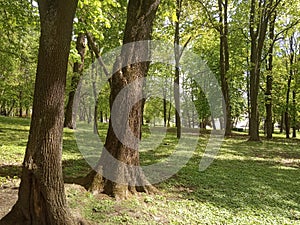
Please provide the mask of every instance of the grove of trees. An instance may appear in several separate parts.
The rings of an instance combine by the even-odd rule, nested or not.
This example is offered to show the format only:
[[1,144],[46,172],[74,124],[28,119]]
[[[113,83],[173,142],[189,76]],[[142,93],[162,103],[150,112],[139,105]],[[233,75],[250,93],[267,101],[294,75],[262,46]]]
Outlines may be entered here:
[[[138,141],[141,137],[142,124],[177,127],[177,138],[181,138],[182,128],[200,128],[223,129],[228,137],[239,121],[247,121],[249,141],[260,141],[262,131],[269,140],[278,127],[278,132],[285,132],[287,138],[296,137],[296,132],[299,128],[300,90],[299,82],[300,60],[300,2],[296,0],[175,0],[102,0],[68,0],[8,1],[0,0],[0,27],[2,34],[0,49],[0,115],[5,116],[31,117],[30,132],[22,169],[22,174],[18,200],[9,214],[0,220],[0,224],[76,224],[66,205],[61,160],[63,127],[76,129],[76,120],[85,120],[91,122],[109,122],[105,147],[96,169],[86,176],[85,185],[94,190],[102,190],[107,194],[123,199],[130,193],[154,191],[152,184],[136,187],[136,179],[145,179],[143,172],[132,169],[139,164]],[[116,47],[130,43],[152,39],[174,43],[175,67],[147,62],[130,64],[133,57],[136,61],[149,51],[145,46],[136,51],[134,44],[131,51],[123,51],[115,60],[115,71],[103,92],[94,94],[97,108],[81,107],[87,100],[78,98],[81,88],[82,76],[96,59],[107,77],[109,73],[102,61],[101,56]],[[218,80],[223,94],[223,116],[210,110],[205,95],[197,82],[185,74],[180,65],[181,56],[186,49],[192,50],[205,61]],[[150,96],[140,100],[143,95],[143,84],[135,81],[148,75],[164,78],[165,83],[159,88],[164,90],[164,99],[157,99]],[[115,115],[120,126],[121,134],[116,135],[111,125],[110,110],[118,94],[128,85],[133,85],[119,104],[119,114]],[[104,174],[113,168],[116,180],[123,180],[122,184],[97,176],[97,170],[101,168]],[[192,110],[182,115],[181,106],[187,106],[190,102],[194,103],[196,112]],[[123,163],[112,166],[109,159],[111,155]],[[120,135],[129,142],[131,147],[126,146],[123,140],[118,140]],[[189,99],[182,97],[181,91],[188,93]],[[139,102],[128,109],[132,102]],[[128,119],[121,112],[128,112]],[[128,122],[128,128],[121,125]],[[136,139],[129,137],[132,132]]]

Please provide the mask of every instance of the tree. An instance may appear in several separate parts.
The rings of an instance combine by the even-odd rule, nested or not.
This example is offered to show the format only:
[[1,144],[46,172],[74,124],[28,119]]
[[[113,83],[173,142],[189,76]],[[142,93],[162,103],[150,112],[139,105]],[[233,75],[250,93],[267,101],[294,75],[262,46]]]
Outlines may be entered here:
[[32,106],[33,88],[34,78],[36,66],[38,35],[38,10],[28,1],[19,1],[7,2],[3,0],[0,0],[0,24],[2,36],[1,35],[0,54],[0,69],[1,73],[0,78],[0,114],[8,116],[15,115],[24,116],[24,109],[26,109],[27,116]]
[[62,140],[64,109],[64,96],[68,58],[70,47],[73,20],[77,4],[77,0],[67,0],[63,1],[55,0],[48,1],[42,0],[38,1],[40,15],[41,31],[37,70],[35,87],[32,119],[30,129],[30,133],[23,164],[21,180],[18,199],[12,210],[0,222],[0,224],[26,225],[33,224],[42,225],[75,224],[67,208],[63,181],[61,160],[62,148]]
[[[223,109],[225,120],[225,136],[231,135],[232,125],[232,116],[230,98],[229,77],[228,79],[230,66],[229,59],[229,50],[228,35],[229,37],[228,31],[229,27],[228,20],[228,10],[229,4],[228,0],[219,0],[213,4],[217,4],[218,11],[218,15],[215,15],[214,9],[211,1],[206,2],[202,0],[198,0],[204,10],[206,16],[208,21],[213,28],[218,32],[219,36],[219,70],[221,86],[224,99],[223,105]],[[216,20],[215,17],[219,17],[219,21]]]
[[[124,10],[119,9],[126,3],[113,0],[112,1],[108,1],[103,4],[99,1],[79,1],[78,8],[76,15],[77,20],[74,24],[74,32],[77,36],[76,47],[75,57],[72,77],[71,78],[67,104],[66,107],[64,126],[72,129],[76,127],[76,123],[77,111],[79,103],[79,98],[81,87],[82,74],[88,62],[94,60],[89,58],[89,55],[85,55],[86,50],[85,41],[88,40],[88,46],[91,46],[91,41],[93,41],[93,48],[89,48],[90,50],[95,52],[96,58],[99,58],[100,51],[97,47],[100,41],[101,51],[105,48],[110,49],[119,45],[119,27],[124,25]],[[106,29],[97,29],[100,27],[104,27]],[[90,56],[94,56],[93,52]],[[97,54],[95,51],[96,48]]]
[[68,102],[66,107],[65,116],[64,127],[67,127],[71,129],[75,129],[76,127],[76,122],[78,103],[79,105],[79,99],[78,99],[80,91],[79,91],[81,84],[80,85],[84,66],[85,50],[85,36],[83,33],[79,33],[77,37],[76,43],[76,47],[77,51],[80,56],[80,59],[74,63],[73,70],[73,74],[71,82],[71,89],[68,96]]
[[250,14],[249,25],[251,47],[250,60],[250,98],[249,133],[249,141],[259,141],[259,122],[258,99],[258,94],[260,86],[259,84],[260,80],[261,66],[262,59],[263,49],[265,42],[268,25],[272,14],[280,4],[281,0],[277,0],[274,2],[271,0],[265,1],[261,0],[257,2],[256,0],[251,0],[250,5]]
[[[286,100],[285,107],[284,119],[285,121],[286,138],[290,138],[290,115],[291,117],[290,108],[291,108],[290,103],[290,97],[291,87],[292,79],[293,81],[295,75],[294,66],[296,60],[296,52],[295,48],[297,48],[297,46],[295,46],[295,33],[293,33],[289,39],[289,48],[288,52],[289,52],[287,65],[287,69],[289,74],[287,84]],[[295,93],[293,90],[293,101],[295,101]],[[293,129],[293,136],[295,136],[295,129]],[[295,102],[292,104],[295,105]]]
[[[89,189],[93,191],[102,190],[106,193],[120,199],[128,197],[129,193],[134,193],[137,191],[149,191],[153,190],[151,185],[136,187],[136,181],[146,179],[141,170],[135,170],[133,166],[139,166],[138,140],[140,140],[140,136],[142,105],[141,97],[143,90],[143,85],[136,80],[145,77],[149,67],[149,62],[139,62],[143,55],[148,53],[148,48],[143,45],[137,51],[138,43],[132,45],[126,50],[125,44],[151,39],[152,27],[156,12],[160,1],[158,0],[137,0],[139,1],[130,0],[127,9],[127,21],[125,27],[123,42],[123,48],[120,55],[117,59],[114,66],[116,71],[111,78],[110,85],[111,85],[110,104],[111,110],[118,95],[126,85],[131,83],[133,89],[122,95],[121,100],[118,105],[118,113],[113,119],[111,114],[107,136],[102,154],[99,162],[97,168],[86,177]],[[115,177],[113,180],[103,179],[98,172],[103,171],[103,175],[110,174]],[[116,120],[118,124],[118,130],[114,130],[112,123],[112,119]],[[132,132],[135,138],[128,139],[128,134]],[[139,63],[133,64],[128,63],[133,59]],[[111,156],[119,162],[117,163],[112,163]],[[127,117],[122,114],[127,111],[129,116]],[[118,65],[125,65],[122,69]],[[135,103],[129,110],[131,103]],[[118,137],[124,137],[121,141]],[[128,123],[128,126],[121,125]],[[148,182],[142,182],[143,184]]]
[[180,44],[180,23],[182,11],[182,1],[184,0],[176,0],[176,17],[175,26],[174,43],[175,63],[176,63],[175,68],[174,89],[175,111],[175,120],[177,131],[177,138],[181,138],[181,130],[180,103],[180,75],[180,70],[179,65],[181,56],[179,44]]
[[225,136],[227,136],[231,135],[232,124],[231,111],[230,97],[228,80],[229,62],[229,58],[228,35],[228,0],[222,1],[224,0],[218,0],[219,14],[219,25],[218,29],[220,36],[220,73],[222,92],[224,97],[224,101],[225,105],[223,106],[224,110],[224,115],[226,119],[225,122]]
[[269,38],[271,42],[268,52],[267,67],[266,87],[265,94],[265,99],[266,117],[265,126],[267,139],[271,139],[272,138],[273,128],[272,107],[272,95],[273,75],[272,76],[273,68],[273,57],[274,47],[275,29],[276,13],[275,11],[272,15],[271,20],[269,24]]

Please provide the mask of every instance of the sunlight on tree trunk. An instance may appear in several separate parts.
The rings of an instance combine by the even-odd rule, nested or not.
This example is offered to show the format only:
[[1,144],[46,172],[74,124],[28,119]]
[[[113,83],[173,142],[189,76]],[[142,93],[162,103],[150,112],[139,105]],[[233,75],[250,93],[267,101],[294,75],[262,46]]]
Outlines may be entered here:
[[[133,82],[139,79],[145,77],[149,67],[149,62],[141,62],[129,65],[128,63],[133,58],[138,61],[144,54],[148,54],[148,50],[143,47],[137,51],[133,49],[128,51],[122,51],[121,56],[117,58],[115,65],[118,70],[113,75],[111,79],[111,87],[110,106],[112,107],[119,93],[129,84],[133,85],[133,89],[122,96],[122,99],[118,105],[120,113],[126,111],[131,103],[135,103],[129,111],[128,118],[121,118],[124,116],[118,113],[116,120],[120,121],[127,120],[129,125],[125,128],[120,127],[120,134],[117,136],[110,120],[106,141],[104,146],[107,151],[103,151],[100,160],[97,171],[102,170],[104,175],[108,173],[113,174],[114,181],[103,178],[93,171],[87,176],[87,186],[91,192],[104,190],[104,193],[111,195],[119,199],[127,198],[130,194],[134,194],[138,191],[143,191],[147,192],[155,190],[150,184],[140,187],[133,186],[137,180],[145,180],[145,178],[142,171],[131,171],[130,166],[139,166],[139,159],[138,142],[141,133],[142,103],[143,85],[138,82]],[[151,35],[153,22],[159,2],[159,0],[142,0],[136,1],[130,0],[128,4],[127,13],[127,21],[124,34],[123,44],[144,40],[151,40]],[[129,145],[119,140],[120,135],[126,137],[128,132],[132,132],[136,140],[125,140]],[[109,160],[110,155],[120,162],[114,165]],[[119,65],[126,65],[124,68],[120,69]],[[146,180],[141,183],[147,183]]]

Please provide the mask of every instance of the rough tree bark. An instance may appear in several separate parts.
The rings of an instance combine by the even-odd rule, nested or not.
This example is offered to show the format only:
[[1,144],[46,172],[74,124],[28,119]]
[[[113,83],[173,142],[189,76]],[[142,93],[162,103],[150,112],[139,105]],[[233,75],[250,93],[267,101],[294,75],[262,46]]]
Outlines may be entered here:
[[1,225],[63,225],[75,224],[67,208],[62,171],[61,159],[62,147],[62,137],[64,113],[64,94],[65,88],[68,56],[69,54],[73,19],[77,4],[77,0],[66,0],[62,1],[58,0],[38,0],[41,24],[41,34],[35,88],[32,119],[29,137],[24,160],[18,199],[11,211],[0,222]]
[[80,62],[76,62],[74,63],[72,80],[71,81],[71,89],[69,93],[67,106],[66,107],[65,116],[64,127],[67,127],[71,129],[76,129],[76,124],[77,110],[79,103],[79,99],[78,97],[80,93],[81,86],[81,82],[82,74],[84,66],[85,50],[85,36],[83,33],[79,33],[77,37],[76,46],[77,51],[80,56]]
[[[143,46],[138,51],[134,48],[140,44],[135,43],[131,49],[122,48],[121,56],[116,60],[115,67],[119,69],[113,75],[110,83],[111,87],[110,106],[112,106],[118,95],[127,85],[131,83],[133,89],[122,95],[121,100],[118,105],[119,114],[111,115],[107,137],[104,147],[108,151],[103,151],[97,168],[86,177],[87,181],[86,186],[92,191],[102,191],[119,199],[127,198],[130,193],[134,194],[138,191],[153,191],[152,185],[144,185],[139,187],[135,186],[137,180],[141,180],[146,179],[141,171],[135,171],[132,166],[139,166],[139,159],[138,144],[140,137],[142,105],[143,84],[133,81],[145,77],[149,66],[149,62],[139,62],[139,58],[144,54],[148,54],[148,49]],[[127,20],[124,33],[123,44],[151,39],[152,25],[160,0],[129,0],[127,11]],[[102,171],[105,178],[108,173],[114,177],[111,180],[103,179],[95,171]],[[112,119],[117,120],[120,126],[118,130],[114,130],[112,123]],[[122,112],[129,110],[129,114],[127,118],[123,118]],[[110,159],[111,155],[119,162],[113,164]],[[126,138],[131,131],[135,138],[131,139]],[[132,64],[128,63],[134,58],[139,63]],[[136,103],[129,109],[131,103]],[[124,121],[128,126],[123,127]],[[119,65],[126,65],[120,69]],[[124,136],[123,140],[118,139]],[[117,118],[111,118],[116,115]]]

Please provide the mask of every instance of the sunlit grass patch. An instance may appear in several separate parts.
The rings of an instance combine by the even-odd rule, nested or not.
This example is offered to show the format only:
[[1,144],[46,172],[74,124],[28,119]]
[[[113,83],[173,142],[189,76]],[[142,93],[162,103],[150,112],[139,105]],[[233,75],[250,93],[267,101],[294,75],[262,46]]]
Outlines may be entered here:
[[[279,136],[269,141],[263,138],[261,143],[247,142],[247,136],[236,136],[225,139],[220,150],[211,165],[205,171],[199,172],[199,164],[208,142],[209,134],[204,132],[190,137],[198,142],[195,149],[188,151],[189,146],[185,145],[178,156],[184,156],[184,154],[191,154],[189,160],[179,171],[170,178],[156,185],[160,193],[149,195],[144,193],[121,202],[104,195],[98,195],[94,196],[83,188],[75,185],[67,186],[67,196],[69,205],[73,211],[77,211],[86,218],[100,224],[246,224],[279,224],[300,224],[300,141],[292,139],[287,140]],[[26,119],[0,117],[0,151],[1,156],[0,185],[20,173],[20,166],[24,156],[30,121]],[[178,142],[172,129],[161,135],[145,127],[140,150],[141,164],[145,166],[165,161],[174,152]],[[85,175],[91,170],[77,146],[74,131],[65,128],[64,133],[63,160],[64,177],[75,177]],[[99,124],[101,140],[105,140],[107,124]],[[155,145],[152,140],[157,141]]]

